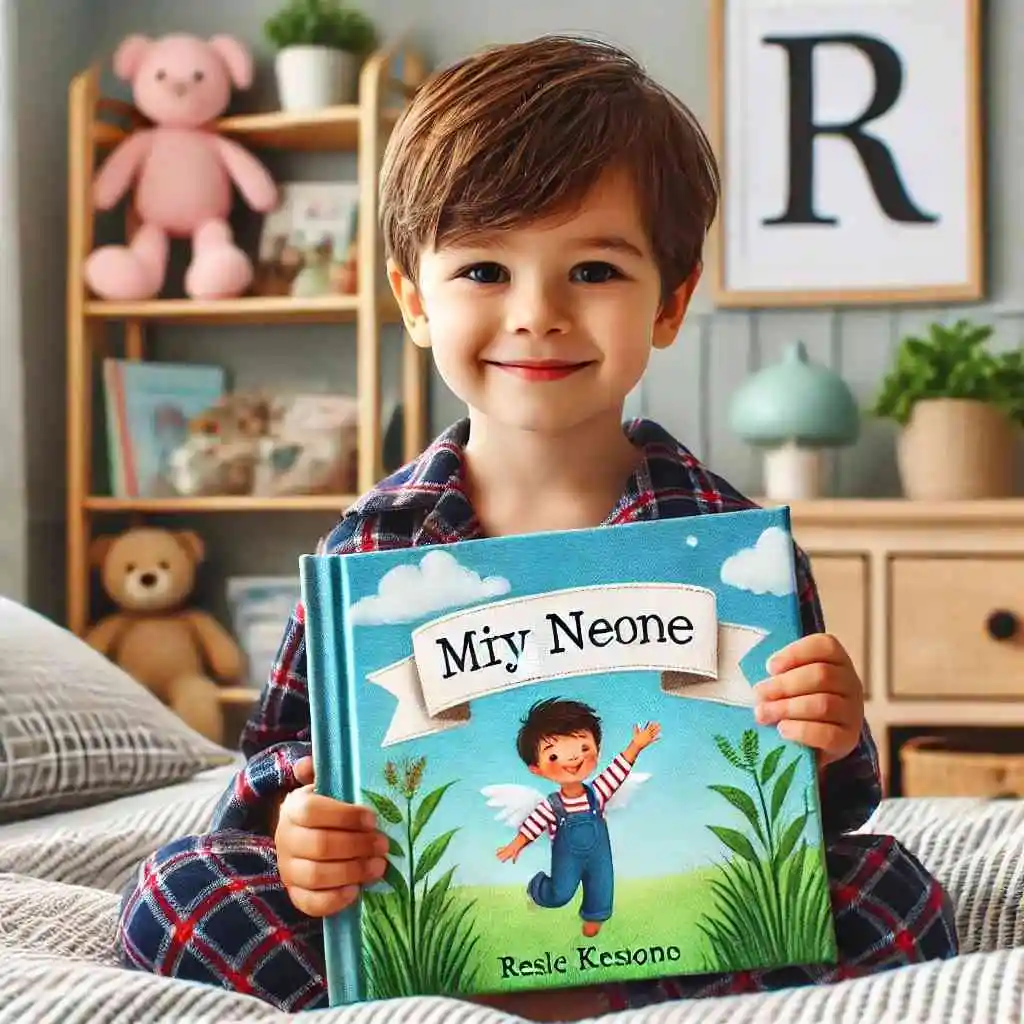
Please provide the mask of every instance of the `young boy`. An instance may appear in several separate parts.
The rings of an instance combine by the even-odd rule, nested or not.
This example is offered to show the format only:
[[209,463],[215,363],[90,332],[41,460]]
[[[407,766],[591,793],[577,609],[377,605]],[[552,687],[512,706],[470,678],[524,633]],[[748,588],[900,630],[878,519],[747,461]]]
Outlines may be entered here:
[[557,786],[557,791],[542,799],[522,823],[515,838],[497,851],[499,860],[515,862],[524,848],[547,831],[552,840],[551,873],[539,872],[528,883],[527,891],[534,904],[553,909],[568,904],[582,885],[581,919],[583,936],[595,937],[613,912],[614,873],[610,841],[604,808],[625,783],[640,753],[658,738],[661,729],[657,722],[635,727],[631,741],[589,785],[585,781],[597,768],[602,736],[601,720],[590,706],[574,700],[551,698],[534,703],[520,727],[516,749],[530,772]]
[[[701,273],[704,236],[716,212],[719,181],[711,147],[689,111],[624,54],[605,44],[550,37],[488,50],[438,74],[418,92],[389,139],[380,186],[380,210],[390,281],[414,343],[431,347],[437,370],[469,411],[418,458],[354,503],[318,550],[341,553],[455,542],[462,539],[715,513],[752,505],[653,421],[622,422],[624,401],[647,367],[651,352],[673,344]],[[386,842],[367,809],[314,794],[302,607],[288,624],[261,703],[241,738],[248,763],[221,800],[210,832],[173,841],[146,860],[126,892],[119,932],[126,965],[252,993],[289,1012],[326,1005],[321,919],[351,903],[383,871]],[[580,1019],[613,1008],[697,994],[718,994],[834,980],[956,953],[952,907],[936,882],[913,856],[887,835],[855,834],[881,799],[876,750],[864,719],[861,683],[843,647],[826,633],[807,559],[797,552],[804,637],[771,659],[754,718],[818,752],[829,875],[841,961],[837,967],[798,967],[505,998],[499,1004],[532,1018]]]

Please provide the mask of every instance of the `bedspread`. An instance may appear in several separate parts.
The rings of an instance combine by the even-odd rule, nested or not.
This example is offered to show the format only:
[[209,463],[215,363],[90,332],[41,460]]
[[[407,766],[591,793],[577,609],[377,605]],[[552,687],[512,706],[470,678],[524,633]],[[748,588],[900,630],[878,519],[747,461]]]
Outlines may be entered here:
[[[148,976],[119,969],[112,949],[120,889],[139,860],[159,844],[175,836],[202,829],[224,784],[220,769],[196,780],[79,815],[56,817],[0,833],[0,1024],[96,1024],[165,1022],[279,1022],[300,1020],[315,1024],[513,1024],[517,1017],[447,999],[411,999],[289,1016],[253,999],[190,983]],[[956,904],[962,955],[951,961],[930,963],[831,986],[667,1004],[608,1016],[606,1024],[765,1024],[780,1020],[790,1024],[861,1022],[1019,1024],[1024,1016],[1024,801],[886,800],[864,830],[893,833],[942,880]]]

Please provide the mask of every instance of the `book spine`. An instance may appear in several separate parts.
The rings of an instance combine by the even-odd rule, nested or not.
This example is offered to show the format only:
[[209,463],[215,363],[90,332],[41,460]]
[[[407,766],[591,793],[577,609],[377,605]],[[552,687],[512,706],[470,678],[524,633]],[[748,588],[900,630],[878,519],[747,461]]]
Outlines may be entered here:
[[[829,873],[825,850],[820,776],[817,767],[817,760],[812,750],[806,747],[799,747],[810,769],[812,805],[810,809],[816,817],[819,827],[820,841],[816,844],[820,867],[826,878]],[[794,545],[791,549],[791,571],[793,575],[794,586],[793,599],[789,604],[794,637],[802,637],[804,633],[800,604],[799,581],[796,575],[796,554]],[[791,510],[788,504],[775,509],[781,528],[792,537]],[[838,947],[834,927],[828,929],[832,946],[832,963],[838,958]]]
[[103,375],[107,446],[112,496],[122,498],[138,496],[129,488],[128,478],[135,479],[125,403],[123,373],[121,361],[108,358],[103,362]]
[[[347,803],[356,803],[360,791],[355,733],[355,711],[343,648],[346,638],[343,622],[343,559],[338,556],[305,556],[300,557],[300,580],[306,627],[307,676],[311,718],[311,733],[316,792]],[[324,920],[325,971],[331,1006],[362,1001],[364,994],[359,901]]]

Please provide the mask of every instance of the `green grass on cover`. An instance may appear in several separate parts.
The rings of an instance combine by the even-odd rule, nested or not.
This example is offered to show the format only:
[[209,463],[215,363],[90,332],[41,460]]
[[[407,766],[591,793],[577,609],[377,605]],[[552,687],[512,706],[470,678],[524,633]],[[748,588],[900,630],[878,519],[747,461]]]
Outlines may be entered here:
[[[737,869],[733,862],[676,876],[617,880],[613,916],[593,939],[582,936],[578,896],[570,905],[555,910],[534,906],[521,886],[495,890],[464,888],[458,891],[476,900],[478,941],[474,956],[477,966],[476,982],[480,991],[589,984],[613,980],[639,980],[674,974],[698,974],[751,968],[748,957],[764,951],[739,942],[730,953],[708,937],[708,930],[727,922],[731,911],[722,904],[722,888]],[[501,957],[513,957],[516,963],[544,959],[549,952],[551,961],[564,955],[566,972],[547,975],[520,973],[518,977],[502,977]],[[601,952],[635,955],[641,949],[646,961],[594,970],[585,965],[600,961]],[[802,873],[811,889],[818,889],[827,906],[827,885],[813,856],[806,858]],[[748,908],[747,923],[753,932],[763,929],[756,906]],[[831,951],[826,942],[809,959],[828,959]],[[679,959],[658,958],[671,947]],[[580,949],[594,948],[591,959],[581,958]]]

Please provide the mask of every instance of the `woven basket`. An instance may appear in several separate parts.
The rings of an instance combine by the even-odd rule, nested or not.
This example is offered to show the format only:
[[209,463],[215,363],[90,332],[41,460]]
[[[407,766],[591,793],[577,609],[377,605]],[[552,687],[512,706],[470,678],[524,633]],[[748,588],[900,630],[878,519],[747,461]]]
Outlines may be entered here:
[[971,746],[969,742],[937,737],[918,737],[905,742],[900,749],[902,772],[902,795],[909,797],[944,796],[1001,798],[1024,797],[1024,752],[995,752]]

